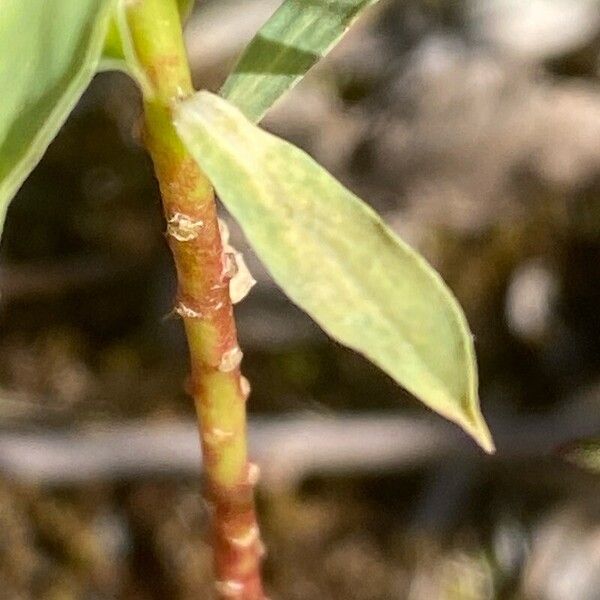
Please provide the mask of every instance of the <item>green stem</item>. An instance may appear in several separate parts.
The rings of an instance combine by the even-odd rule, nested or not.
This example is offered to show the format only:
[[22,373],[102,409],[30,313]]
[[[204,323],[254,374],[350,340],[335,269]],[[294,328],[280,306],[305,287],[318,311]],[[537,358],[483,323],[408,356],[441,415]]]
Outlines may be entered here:
[[130,0],[126,5],[126,18],[136,59],[143,78],[145,125],[144,139],[153,161],[162,196],[169,244],[173,254],[178,278],[177,312],[182,316],[188,341],[191,361],[191,389],[198,414],[208,498],[214,507],[213,532],[217,592],[220,597],[244,600],[264,600],[259,570],[262,548],[255,516],[253,489],[258,473],[258,468],[247,460],[246,399],[249,389],[238,368],[241,358],[229,290],[230,274],[223,251],[212,187],[178,137],[172,122],[172,109],[176,102],[193,93],[176,0]]

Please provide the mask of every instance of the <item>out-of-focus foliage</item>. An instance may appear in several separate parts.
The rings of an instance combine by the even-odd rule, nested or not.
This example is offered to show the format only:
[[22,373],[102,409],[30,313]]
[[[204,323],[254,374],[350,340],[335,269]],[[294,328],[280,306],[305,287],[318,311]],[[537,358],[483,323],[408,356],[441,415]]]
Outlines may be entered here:
[[581,442],[573,449],[567,452],[567,456],[571,461],[580,466],[595,472],[600,472],[600,440],[595,440],[593,441]]
[[25,179],[36,165],[95,74],[104,41],[111,0],[32,0],[24,3],[19,0],[5,0],[0,11],[0,55],[2,59],[0,70],[0,89],[2,93],[2,109],[0,115],[0,228],[3,223],[8,204]]

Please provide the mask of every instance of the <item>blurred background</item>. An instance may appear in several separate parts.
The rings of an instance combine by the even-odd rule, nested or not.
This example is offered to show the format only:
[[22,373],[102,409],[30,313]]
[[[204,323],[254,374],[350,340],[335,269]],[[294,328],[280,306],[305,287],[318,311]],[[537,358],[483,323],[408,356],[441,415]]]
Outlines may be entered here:
[[[266,546],[265,579],[273,600],[600,600],[600,476],[567,460],[575,442],[600,436],[600,5],[596,0],[381,0],[323,63],[267,115],[264,126],[305,149],[374,208],[439,269],[464,306],[476,338],[483,409],[499,446],[497,456],[486,457],[456,428],[425,409],[362,358],[328,340],[272,283],[231,222],[234,242],[245,254],[258,284],[237,310],[245,371],[253,387],[250,405],[252,453],[263,469],[258,503]],[[100,74],[10,208],[0,259],[0,600],[187,600],[212,597],[206,509],[200,497],[199,452],[191,400],[183,392],[188,360],[180,323],[172,315],[174,276],[150,162],[139,142],[139,94],[125,76]],[[246,41],[280,3],[276,0],[208,0],[198,3],[186,31],[197,86],[217,89]]]

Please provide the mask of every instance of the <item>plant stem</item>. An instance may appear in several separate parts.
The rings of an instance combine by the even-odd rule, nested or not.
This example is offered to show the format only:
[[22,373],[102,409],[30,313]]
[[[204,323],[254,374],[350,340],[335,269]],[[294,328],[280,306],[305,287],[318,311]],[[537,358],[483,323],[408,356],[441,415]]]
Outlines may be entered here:
[[255,513],[253,491],[259,469],[247,460],[246,401],[249,391],[247,382],[241,375],[239,366],[241,359],[229,290],[230,270],[223,250],[212,187],[178,137],[172,122],[172,109],[176,102],[194,93],[183,40],[176,0],[132,0],[127,4],[126,15],[134,51],[144,79],[144,141],[152,157],[162,196],[169,243],[175,262],[178,280],[177,311],[182,316],[188,341],[191,363],[190,387],[198,415],[208,500],[214,508],[213,525],[214,558],[218,597],[245,600],[264,600],[259,568],[262,549]]

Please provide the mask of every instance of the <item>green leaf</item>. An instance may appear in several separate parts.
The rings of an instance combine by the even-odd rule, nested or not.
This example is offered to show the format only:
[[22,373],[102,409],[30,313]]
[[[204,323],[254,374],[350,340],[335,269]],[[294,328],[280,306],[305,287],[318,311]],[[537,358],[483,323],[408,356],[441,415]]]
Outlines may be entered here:
[[[123,71],[139,81],[141,72],[135,60],[129,33],[124,13],[126,0],[115,0],[116,2],[106,35],[100,66],[100,70],[106,71],[113,70]],[[195,0],[177,0],[180,18],[184,23],[193,11]]]
[[234,70],[225,81],[220,94],[239,108],[251,121],[258,122],[275,102],[301,79],[309,69],[335,45],[362,11],[378,0],[286,0],[259,31],[245,50]]
[[2,228],[8,205],[20,186],[39,161],[94,75],[99,59],[105,36],[111,0],[3,0],[0,12],[0,89],[2,93],[0,120],[0,232]]
[[425,260],[395,235],[368,206],[341,185],[303,151],[253,125],[230,103],[208,92],[200,92],[175,108],[175,123],[180,136],[195,159],[214,184],[220,198],[240,224],[255,251],[286,294],[336,340],[362,353],[431,408],[460,425],[488,451],[493,451],[493,442],[479,409],[476,367],[472,338],[460,306],[440,277]]

